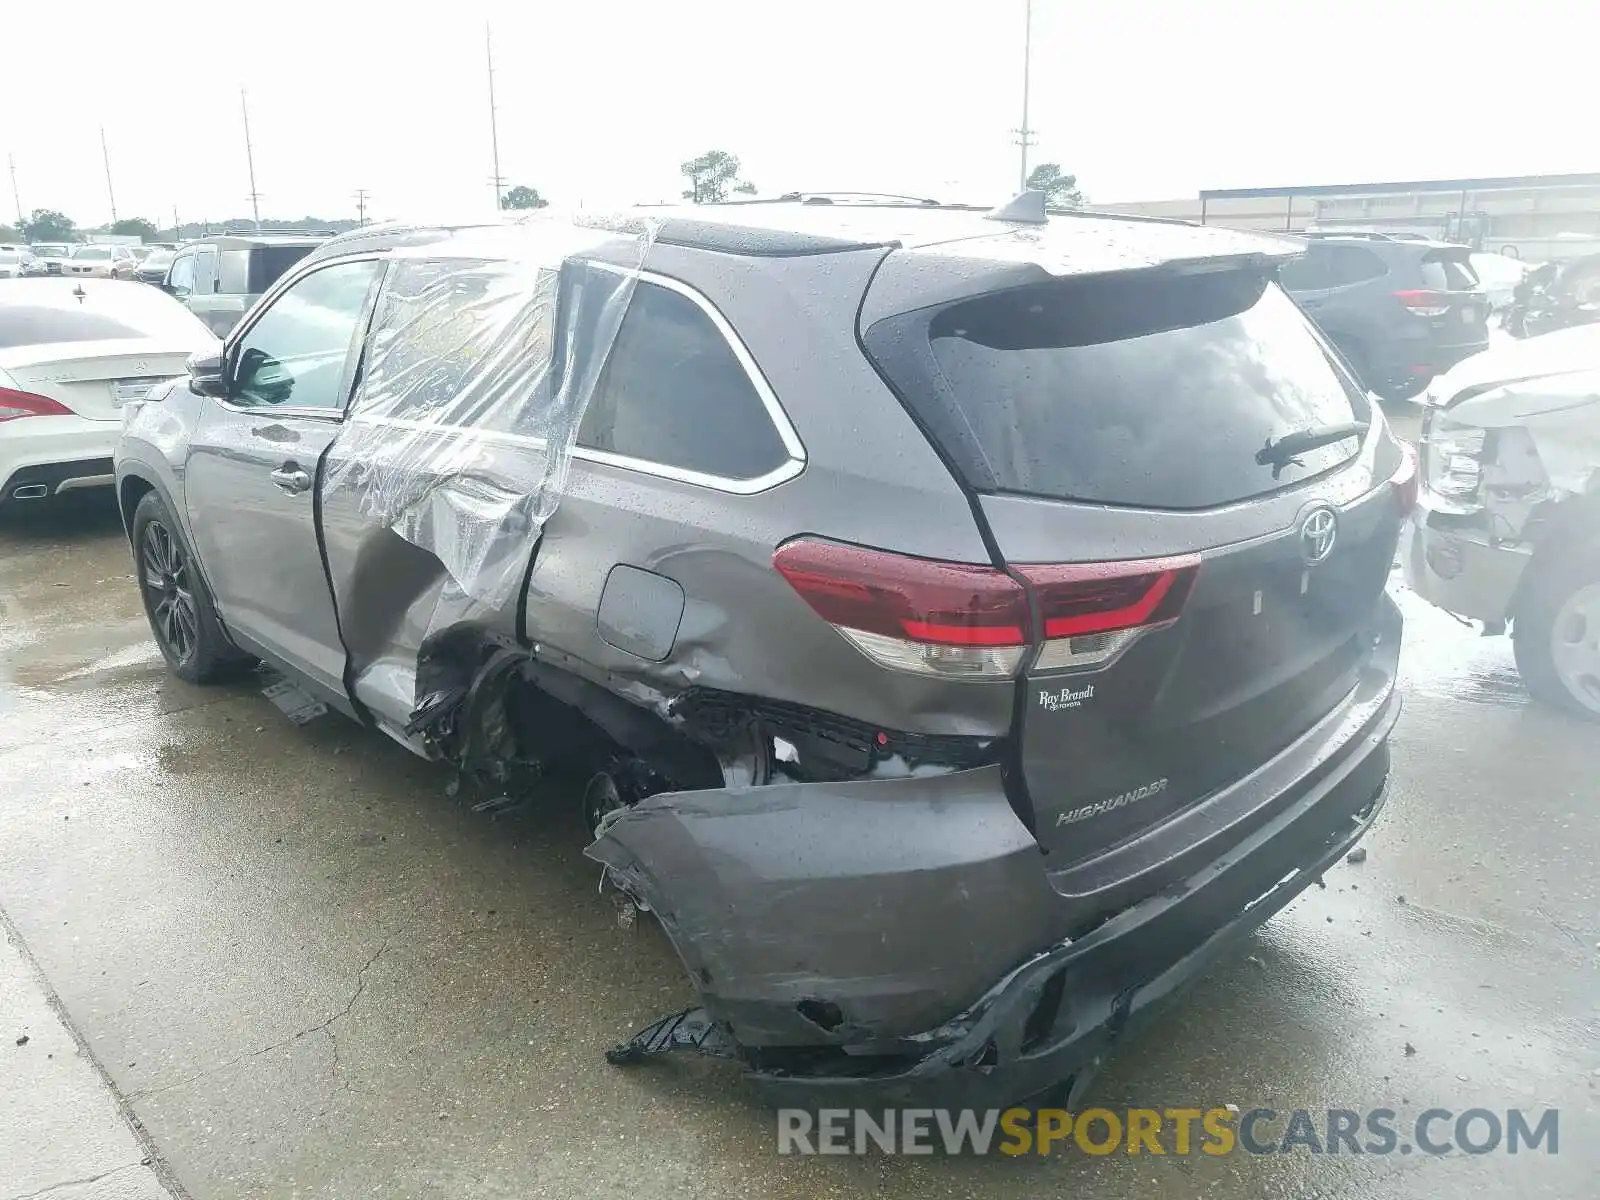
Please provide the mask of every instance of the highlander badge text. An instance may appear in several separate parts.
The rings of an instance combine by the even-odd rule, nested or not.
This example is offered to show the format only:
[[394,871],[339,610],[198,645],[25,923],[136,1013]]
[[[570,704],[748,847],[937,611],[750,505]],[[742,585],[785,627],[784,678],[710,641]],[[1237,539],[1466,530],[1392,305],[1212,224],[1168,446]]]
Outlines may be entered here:
[[1160,794],[1168,785],[1168,779],[1163,778],[1104,800],[1060,813],[1055,826],[1073,823],[1110,812],[1129,804]]

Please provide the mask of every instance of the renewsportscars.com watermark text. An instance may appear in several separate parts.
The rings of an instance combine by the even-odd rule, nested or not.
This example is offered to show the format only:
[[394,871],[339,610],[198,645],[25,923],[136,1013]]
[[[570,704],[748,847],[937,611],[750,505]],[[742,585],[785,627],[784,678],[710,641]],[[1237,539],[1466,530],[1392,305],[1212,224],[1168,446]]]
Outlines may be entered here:
[[777,1112],[777,1149],[781,1155],[884,1153],[970,1155],[1045,1155],[1074,1149],[1089,1155],[1125,1154],[1174,1155],[1282,1154],[1427,1155],[1559,1152],[1559,1110],[1427,1109],[1407,1117],[1390,1108],[1280,1111],[1261,1107],[1241,1111],[1233,1108],[1089,1108],[1077,1113],[1056,1109],[783,1109]]

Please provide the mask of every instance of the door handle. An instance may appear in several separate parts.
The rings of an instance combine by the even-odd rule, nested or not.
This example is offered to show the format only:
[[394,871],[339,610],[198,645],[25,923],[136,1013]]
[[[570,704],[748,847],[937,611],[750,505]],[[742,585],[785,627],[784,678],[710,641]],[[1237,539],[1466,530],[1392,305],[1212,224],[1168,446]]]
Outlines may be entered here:
[[307,491],[311,485],[311,479],[308,473],[291,462],[271,472],[269,477],[280,490],[290,494],[297,494]]

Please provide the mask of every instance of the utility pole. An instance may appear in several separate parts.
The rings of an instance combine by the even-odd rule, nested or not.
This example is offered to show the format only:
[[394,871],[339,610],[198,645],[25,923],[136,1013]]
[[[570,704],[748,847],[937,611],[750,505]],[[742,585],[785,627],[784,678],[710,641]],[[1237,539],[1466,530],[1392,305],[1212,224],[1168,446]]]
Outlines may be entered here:
[[358,224],[363,226],[367,223],[366,219],[367,197],[369,193],[366,189],[357,188],[354,193],[358,212]]
[[258,233],[260,229],[259,206],[259,195],[257,191],[253,163],[253,150],[249,124],[246,91],[241,86],[241,105],[250,189],[249,195],[252,205],[252,213],[254,225]]
[[1029,126],[1031,50],[1031,20],[1032,0],[1024,0],[1025,18],[1023,89],[1021,124],[1019,129],[1012,131],[1017,134],[1020,147],[1020,174],[1019,189],[1026,189],[1028,174],[1028,150],[1033,141],[1033,131]]
[[12,184],[14,201],[16,207],[19,237],[25,218],[18,188],[14,157],[8,154],[8,165]]
[[174,225],[173,226],[174,232],[173,241],[177,243],[182,241],[181,232],[181,222],[176,204],[173,208]]
[[504,180],[501,175],[498,153],[497,116],[494,89],[494,72],[492,54],[492,28],[486,24],[486,51],[492,159],[492,176],[491,181],[494,192],[496,213],[501,210],[502,188]]
[[101,126],[100,133],[102,144],[102,149],[112,224],[116,223],[117,217],[110,165],[104,126]]

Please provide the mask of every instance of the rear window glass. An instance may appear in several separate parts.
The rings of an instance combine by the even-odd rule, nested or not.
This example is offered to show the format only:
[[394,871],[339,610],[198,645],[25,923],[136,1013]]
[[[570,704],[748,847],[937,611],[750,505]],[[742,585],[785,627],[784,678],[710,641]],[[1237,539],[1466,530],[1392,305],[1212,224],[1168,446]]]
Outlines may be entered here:
[[108,339],[147,338],[167,339],[181,345],[202,345],[210,332],[188,309],[159,290],[141,285],[112,285],[120,295],[113,296],[101,289],[88,289],[81,303],[68,288],[60,289],[60,297],[18,293],[31,281],[24,280],[0,293],[0,348],[7,348]]
[[1480,283],[1468,257],[1433,256],[1425,259],[1421,265],[1421,273],[1424,286],[1431,289],[1445,291],[1473,290]]
[[988,295],[879,322],[866,335],[868,349],[971,486],[982,490],[1181,511],[1218,506],[1276,490],[1330,469],[1355,455],[1355,437],[1303,454],[1277,472],[1254,457],[1266,442],[1293,431],[1369,418],[1367,402],[1333,365],[1296,305],[1274,284],[1254,273],[1232,271],[1184,275],[1149,272],[1108,278],[1065,280]]

